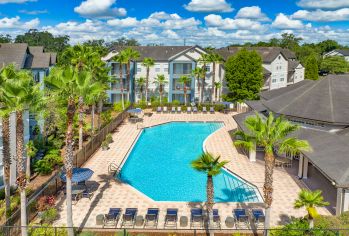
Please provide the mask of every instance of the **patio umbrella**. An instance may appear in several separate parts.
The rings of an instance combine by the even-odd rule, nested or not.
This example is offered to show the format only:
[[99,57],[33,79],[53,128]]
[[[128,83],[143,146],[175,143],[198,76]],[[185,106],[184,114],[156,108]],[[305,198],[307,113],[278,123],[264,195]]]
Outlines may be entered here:
[[230,108],[230,104],[233,104],[230,102],[220,102],[217,104],[222,104],[223,105],[227,108]]
[[142,113],[142,109],[138,108],[134,108],[136,109],[131,109],[126,112],[133,114],[137,114]]
[[[91,169],[87,168],[73,168],[72,175],[72,182],[78,183],[81,182],[88,180],[92,176],[94,172]],[[60,177],[63,182],[66,182],[66,172],[63,172]]]

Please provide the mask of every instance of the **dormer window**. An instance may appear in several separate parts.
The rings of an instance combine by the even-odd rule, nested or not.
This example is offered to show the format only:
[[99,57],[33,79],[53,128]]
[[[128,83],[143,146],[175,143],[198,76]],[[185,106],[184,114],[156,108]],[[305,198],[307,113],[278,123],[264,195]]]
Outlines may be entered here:
[[280,54],[278,58],[280,61],[281,57]]

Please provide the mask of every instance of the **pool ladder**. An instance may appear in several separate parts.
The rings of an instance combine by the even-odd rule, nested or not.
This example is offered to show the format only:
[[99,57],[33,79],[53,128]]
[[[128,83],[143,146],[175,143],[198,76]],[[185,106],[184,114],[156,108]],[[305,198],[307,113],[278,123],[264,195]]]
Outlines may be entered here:
[[120,175],[121,167],[114,163],[110,163],[108,167],[108,173],[114,175],[112,176],[119,175]]

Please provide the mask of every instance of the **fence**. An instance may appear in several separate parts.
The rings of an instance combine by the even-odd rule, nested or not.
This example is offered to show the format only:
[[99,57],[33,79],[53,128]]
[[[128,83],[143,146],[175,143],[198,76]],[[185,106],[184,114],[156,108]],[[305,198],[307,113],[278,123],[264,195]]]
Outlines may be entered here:
[[[104,140],[107,134],[115,130],[123,121],[128,115],[127,109],[121,113],[108,124],[101,129],[82,149],[76,152],[74,156],[73,163],[75,167],[81,167],[93,154],[100,146]],[[60,178],[61,171],[57,171],[51,178],[38,189],[28,198],[27,207],[27,216],[29,223],[37,216],[36,201],[40,196],[47,196],[51,195],[55,196],[60,191],[62,186],[62,182]],[[7,229],[7,231],[0,231],[0,236],[2,232],[8,233],[4,235],[20,235],[20,209],[17,209],[8,219],[6,223],[7,227],[2,229]],[[47,234],[49,236],[56,234]]]
[[[159,236],[190,236],[188,235],[201,236],[208,235],[208,233],[213,233],[217,236],[256,236],[262,235],[287,236],[291,235],[294,236],[349,236],[349,229],[312,229],[314,230],[306,229],[260,229],[256,230],[248,229],[162,229],[152,228],[154,229],[146,228],[139,229],[129,228],[82,228],[84,229],[74,228],[74,235],[79,236],[150,236],[154,235]],[[27,226],[29,235],[42,236],[65,236],[67,232],[68,227],[58,227],[36,226]],[[20,226],[0,226],[0,236],[13,236],[12,232],[20,232]]]

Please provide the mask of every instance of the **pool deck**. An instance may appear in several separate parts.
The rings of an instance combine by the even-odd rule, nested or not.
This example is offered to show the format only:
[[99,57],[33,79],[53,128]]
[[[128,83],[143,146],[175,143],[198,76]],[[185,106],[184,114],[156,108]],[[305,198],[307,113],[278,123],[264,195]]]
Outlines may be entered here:
[[[158,228],[163,228],[166,208],[179,208],[179,217],[184,216],[190,217],[190,208],[203,205],[199,203],[177,202],[155,202],[129,185],[120,183],[114,180],[108,172],[108,167],[110,163],[120,164],[130,149],[141,130],[137,129],[137,125],[125,121],[116,131],[113,135],[114,142],[110,145],[110,149],[107,151],[98,150],[83,167],[91,168],[95,173],[87,183],[96,189],[92,199],[84,198],[79,200],[77,204],[73,205],[73,218],[74,226],[79,227],[102,227],[96,225],[96,216],[100,214],[106,214],[111,207],[126,209],[128,207],[134,207],[138,208],[138,215],[145,215],[147,208],[160,208],[160,212]],[[229,131],[236,129],[237,126],[232,117],[235,113],[225,114],[220,113],[210,114],[188,114],[184,113],[180,114],[158,114],[154,113],[151,117],[144,117],[143,127],[147,127],[173,121],[219,121],[224,122],[225,126],[209,136],[205,143],[206,150],[216,155],[220,155],[224,159],[230,162],[225,166],[237,175],[257,186],[263,197],[264,165],[260,162],[250,162],[246,156],[238,153],[232,142]],[[271,215],[271,224],[275,226],[287,222],[291,216],[300,217],[306,215],[306,211],[302,209],[297,210],[293,208],[293,204],[300,190],[306,187],[294,176],[289,174],[281,169],[275,169],[274,174],[274,198]],[[248,208],[262,206],[261,204],[243,203],[216,203],[214,208],[218,208],[221,216],[222,228],[226,228],[224,222],[227,216],[232,216],[232,210],[237,207]],[[62,197],[58,199],[58,208],[60,213],[60,217],[55,223],[55,225],[66,225],[66,214],[65,201]],[[320,208],[318,213],[328,215],[331,213],[325,208]],[[184,229],[189,227],[179,227],[179,223],[177,228]],[[121,222],[119,221],[118,228]]]

